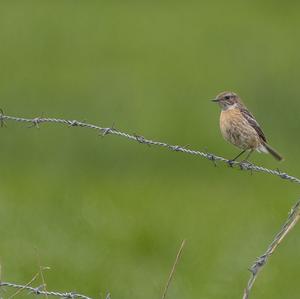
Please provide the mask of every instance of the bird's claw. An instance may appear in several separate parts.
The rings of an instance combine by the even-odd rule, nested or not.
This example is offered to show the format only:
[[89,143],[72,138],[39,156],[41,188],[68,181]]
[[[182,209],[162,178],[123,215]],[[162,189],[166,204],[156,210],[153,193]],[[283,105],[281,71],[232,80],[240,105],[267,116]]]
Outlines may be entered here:
[[228,160],[227,162],[230,167],[234,167],[233,166],[235,162],[235,160]]
[[239,166],[241,170],[249,170],[249,167],[253,165],[252,163],[246,160],[242,160],[244,161],[239,162]]

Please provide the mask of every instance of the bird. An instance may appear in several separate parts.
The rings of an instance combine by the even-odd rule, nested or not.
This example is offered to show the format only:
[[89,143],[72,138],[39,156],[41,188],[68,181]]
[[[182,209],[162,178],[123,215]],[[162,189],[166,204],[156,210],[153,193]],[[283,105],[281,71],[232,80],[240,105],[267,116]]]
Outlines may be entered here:
[[224,139],[235,146],[242,150],[235,158],[229,161],[234,161],[246,152],[248,151],[245,161],[248,161],[251,154],[255,151],[271,154],[277,161],[282,161],[283,157],[273,148],[268,143],[266,137],[259,124],[251,113],[244,104],[241,99],[236,93],[225,91],[218,94],[216,98],[211,100],[219,105],[221,109],[220,120],[220,129]]

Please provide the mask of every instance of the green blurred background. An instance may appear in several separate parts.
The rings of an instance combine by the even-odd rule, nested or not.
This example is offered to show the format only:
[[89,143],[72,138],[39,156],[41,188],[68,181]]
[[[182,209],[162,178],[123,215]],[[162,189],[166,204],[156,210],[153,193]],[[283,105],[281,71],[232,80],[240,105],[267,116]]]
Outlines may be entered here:
[[[0,255],[3,280],[25,283],[38,271],[38,255],[42,266],[52,267],[45,274],[48,290],[73,290],[95,297],[111,292],[112,298],[160,298],[169,272],[182,239],[187,242],[167,298],[241,298],[249,273],[247,269],[258,255],[262,254],[285,219],[289,210],[299,196],[299,186],[265,174],[242,172],[220,164],[216,167],[207,160],[162,149],[136,144],[115,136],[100,137],[93,131],[42,124],[40,129],[29,129],[23,124],[8,123],[8,127],[1,130],[0,228]],[[285,156],[286,161],[279,165],[271,156],[254,154],[252,162],[300,175],[299,136],[300,3],[296,1],[9,1],[0,1],[0,92],[1,106],[7,114],[26,117],[44,116],[83,120],[106,127],[114,123],[121,130],[174,144],[178,144],[232,158],[239,152],[221,138],[218,125],[219,109],[208,100],[221,91],[230,90],[238,92],[262,125],[272,145]],[[252,298],[298,298],[300,227],[296,227],[272,258],[255,285]],[[27,292],[18,297],[27,298]],[[9,293],[1,293],[5,299]]]

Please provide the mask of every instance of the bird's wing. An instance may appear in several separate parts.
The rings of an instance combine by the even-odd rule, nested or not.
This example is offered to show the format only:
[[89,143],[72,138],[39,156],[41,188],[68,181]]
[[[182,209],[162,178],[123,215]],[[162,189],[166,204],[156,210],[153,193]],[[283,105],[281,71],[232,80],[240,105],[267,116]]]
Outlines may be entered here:
[[241,112],[244,117],[248,122],[255,130],[261,139],[265,142],[267,142],[266,138],[260,126],[254,117],[247,109],[243,108],[242,107]]

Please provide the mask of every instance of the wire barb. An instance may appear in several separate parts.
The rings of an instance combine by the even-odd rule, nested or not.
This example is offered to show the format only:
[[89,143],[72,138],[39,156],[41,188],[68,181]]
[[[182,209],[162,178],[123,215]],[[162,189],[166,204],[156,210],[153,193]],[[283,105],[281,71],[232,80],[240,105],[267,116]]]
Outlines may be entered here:
[[251,163],[247,161],[243,161],[239,163],[239,166],[241,170],[251,170],[252,163]]
[[143,144],[147,144],[149,146],[151,145],[147,143],[145,137],[141,135],[133,134],[135,137],[137,142]]
[[3,127],[7,127],[5,122],[4,121],[4,114],[3,109],[0,108],[0,126]]
[[216,168],[217,166],[215,155],[214,155],[210,153],[206,152],[207,158],[208,160],[212,161],[213,164]]
[[68,121],[70,127],[74,127],[79,125],[79,124],[77,120],[71,120],[73,121]]
[[[114,126],[115,126],[115,122],[113,122],[112,126],[107,128],[103,128],[99,127],[97,128],[99,129],[102,136],[103,137],[109,134],[112,134],[113,132],[117,132],[117,131]],[[89,126],[88,124],[87,127]],[[96,127],[98,126],[93,126]]]
[[33,118],[31,122],[33,123],[29,126],[27,127],[30,128],[34,127],[39,129],[39,123],[41,123],[41,119],[43,118],[40,117],[35,117],[37,118]]

